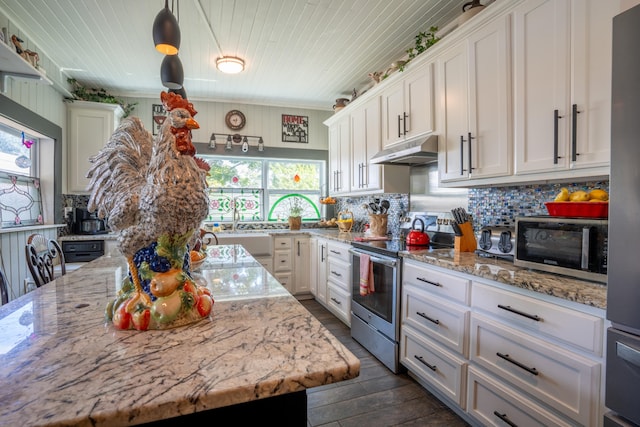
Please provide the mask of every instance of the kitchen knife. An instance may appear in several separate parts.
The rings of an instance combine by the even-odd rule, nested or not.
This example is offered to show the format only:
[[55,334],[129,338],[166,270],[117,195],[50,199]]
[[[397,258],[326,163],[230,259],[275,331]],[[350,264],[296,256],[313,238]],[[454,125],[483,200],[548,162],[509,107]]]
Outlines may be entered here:
[[452,222],[451,225],[453,229],[455,237],[456,236],[463,236],[462,230],[461,229],[457,222]]

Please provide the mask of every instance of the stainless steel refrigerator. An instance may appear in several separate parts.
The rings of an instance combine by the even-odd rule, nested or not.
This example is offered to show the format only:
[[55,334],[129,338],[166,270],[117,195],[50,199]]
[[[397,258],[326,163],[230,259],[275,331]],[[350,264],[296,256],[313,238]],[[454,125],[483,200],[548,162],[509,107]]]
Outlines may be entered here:
[[604,426],[617,426],[640,425],[640,48],[640,5],[613,17],[612,100],[611,161],[610,188],[608,264],[607,303],[607,317],[613,324],[607,331],[605,406],[612,411],[605,414]]

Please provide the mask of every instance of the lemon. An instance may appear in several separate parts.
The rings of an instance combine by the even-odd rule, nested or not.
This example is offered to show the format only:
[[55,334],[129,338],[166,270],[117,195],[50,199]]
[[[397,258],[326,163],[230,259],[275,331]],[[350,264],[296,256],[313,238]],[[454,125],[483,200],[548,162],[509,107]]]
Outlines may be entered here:
[[609,195],[606,190],[598,189],[594,189],[589,192],[590,200],[606,201],[609,200]]
[[579,190],[574,192],[570,193],[569,198],[570,201],[579,202],[589,201],[590,197],[588,192],[580,190]]
[[558,202],[559,201],[569,201],[570,194],[567,188],[561,188],[561,190],[555,198],[554,201]]

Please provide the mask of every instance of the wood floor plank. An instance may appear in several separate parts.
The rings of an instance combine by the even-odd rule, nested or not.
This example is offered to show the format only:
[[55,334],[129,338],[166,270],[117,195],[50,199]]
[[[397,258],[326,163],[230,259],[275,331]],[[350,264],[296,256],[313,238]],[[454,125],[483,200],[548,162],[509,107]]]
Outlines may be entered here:
[[307,402],[308,408],[307,427],[343,427],[432,426],[461,427],[469,425],[444,404],[405,373],[394,374],[351,337],[349,328],[318,302],[312,299],[300,302],[361,361],[360,375],[354,379],[307,390]]

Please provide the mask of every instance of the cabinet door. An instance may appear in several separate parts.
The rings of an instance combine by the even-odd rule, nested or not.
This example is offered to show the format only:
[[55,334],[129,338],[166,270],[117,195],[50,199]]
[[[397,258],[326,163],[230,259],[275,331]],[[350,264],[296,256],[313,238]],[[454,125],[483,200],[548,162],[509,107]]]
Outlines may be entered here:
[[317,249],[318,262],[317,277],[317,294],[316,298],[322,303],[325,304],[327,301],[327,266],[328,246],[326,241],[318,238]]
[[404,107],[407,114],[404,125],[405,134],[405,138],[415,137],[421,135],[433,132],[434,128],[433,109],[433,63],[422,64],[418,69],[410,71],[404,81]]
[[400,80],[382,92],[381,96],[382,138],[382,145],[385,147],[392,145],[404,139],[404,130],[403,126],[405,110],[404,97],[404,82]]
[[319,251],[318,239],[314,238],[310,238],[310,253],[309,284],[309,289],[312,295],[317,299],[318,277],[318,270],[319,262],[318,249]]
[[88,159],[98,153],[107,142],[122,116],[122,109],[117,105],[77,101],[68,105],[68,171],[67,183],[69,192],[87,193],[88,180],[86,174],[91,165]]
[[438,143],[438,164],[441,181],[468,179],[469,151],[468,136],[469,130],[468,107],[468,69],[467,44],[462,42],[448,50],[438,59],[439,81],[438,98],[441,112],[439,122],[440,135]]
[[330,170],[329,183],[329,191],[333,194],[348,192],[350,188],[349,184],[350,178],[350,118],[348,115],[332,125],[329,129],[329,166]]
[[310,293],[310,246],[309,237],[298,237],[294,239],[294,271],[295,287],[294,292],[295,294],[304,293]]
[[352,170],[351,177],[351,191],[374,190],[381,188],[381,166],[369,163],[369,159],[381,150],[380,109],[380,101],[378,97],[375,97],[365,104],[359,107],[351,113],[351,166]]
[[469,37],[469,132],[471,155],[470,178],[483,178],[507,175],[511,174],[513,162],[512,158],[513,152],[511,99],[510,46],[510,14],[487,25]]
[[[571,120],[569,97],[570,51],[570,30],[569,2],[552,0],[532,0],[522,3],[514,9],[514,79],[516,162],[516,174],[545,171],[554,171],[567,169],[569,165],[568,150],[568,138]],[[602,81],[602,85],[610,85],[609,81]]]
[[[616,0],[602,1],[593,1],[575,0],[571,2],[572,53],[573,64],[571,94],[571,114],[576,123],[576,131],[571,133],[571,142],[576,147],[571,149],[571,168],[581,168],[608,165],[610,156],[611,96],[612,26],[612,18],[622,11],[621,2]],[[574,104],[576,112],[572,113]]]

